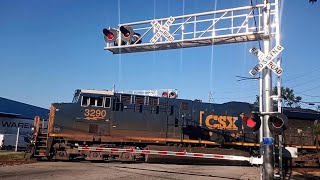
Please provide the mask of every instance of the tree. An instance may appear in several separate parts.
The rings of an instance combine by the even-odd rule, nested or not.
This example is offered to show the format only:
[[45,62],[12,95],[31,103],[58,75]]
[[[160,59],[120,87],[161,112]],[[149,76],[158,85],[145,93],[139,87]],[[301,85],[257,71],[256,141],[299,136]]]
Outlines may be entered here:
[[313,3],[312,4],[318,1],[316,0],[309,0],[309,3]]
[[314,135],[317,137],[315,139],[317,148],[318,150],[319,142],[320,128],[320,123],[317,122],[319,121],[315,121],[315,123],[313,129]]
[[[293,108],[298,108],[302,107],[300,105],[302,99],[303,98],[299,96],[295,96],[294,91],[294,90],[287,87],[281,87],[282,96],[281,97],[283,100],[284,107],[285,106]],[[272,93],[273,95],[277,95],[277,87],[273,87]],[[257,100],[253,103],[256,105],[259,105],[259,97],[257,94],[256,99]],[[277,101],[275,101],[274,104],[277,104]]]

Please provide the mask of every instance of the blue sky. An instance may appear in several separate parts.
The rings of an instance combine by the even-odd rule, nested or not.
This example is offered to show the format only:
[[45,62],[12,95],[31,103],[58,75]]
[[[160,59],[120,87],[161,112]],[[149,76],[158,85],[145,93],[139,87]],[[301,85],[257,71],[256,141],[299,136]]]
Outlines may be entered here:
[[[258,46],[257,42],[233,44],[151,52],[117,55],[103,49],[105,44],[101,30],[106,27],[116,27],[119,22],[124,23],[215,10],[215,2],[217,9],[231,8],[250,4],[250,0],[184,0],[142,0],[132,1],[128,0],[90,1],[86,0],[50,1],[30,0],[32,1],[0,0],[0,7],[0,96],[11,99],[43,107],[48,108],[52,102],[71,102],[74,89],[111,89],[114,83],[118,90],[155,89],[172,88],[178,89],[180,98],[189,99],[201,99],[207,102],[209,90],[214,93],[214,102],[219,103],[230,101],[237,101],[254,102],[255,96],[258,92],[258,81],[242,81],[238,82],[236,76],[249,76],[248,71],[257,63],[257,59],[247,51],[253,46]],[[282,76],[284,86],[293,88],[298,96],[302,96],[303,101],[314,102],[320,102],[320,61],[318,56],[320,37],[318,33],[320,26],[319,3],[309,4],[308,0],[290,1],[286,0],[283,7],[281,43],[285,48],[282,54],[284,72]]]

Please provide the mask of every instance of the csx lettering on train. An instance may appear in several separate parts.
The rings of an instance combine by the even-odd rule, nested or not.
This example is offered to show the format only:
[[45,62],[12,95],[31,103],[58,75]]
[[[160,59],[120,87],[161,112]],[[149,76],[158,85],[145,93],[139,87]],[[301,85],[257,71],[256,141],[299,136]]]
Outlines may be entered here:
[[203,121],[204,122],[206,126],[210,129],[219,129],[234,130],[238,130],[238,128],[235,124],[235,123],[238,119],[238,117],[228,116],[220,116],[212,114],[213,115],[208,115],[204,118],[203,116],[204,112],[202,111],[200,111],[200,123],[201,125]]

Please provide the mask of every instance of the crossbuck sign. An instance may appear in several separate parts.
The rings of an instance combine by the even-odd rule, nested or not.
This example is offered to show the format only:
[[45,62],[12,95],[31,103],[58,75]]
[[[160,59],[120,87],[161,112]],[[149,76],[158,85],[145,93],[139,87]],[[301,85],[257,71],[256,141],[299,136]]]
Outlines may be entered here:
[[280,45],[278,45],[275,47],[266,55],[261,51],[257,48],[254,47],[249,50],[249,52],[258,57],[259,61],[259,63],[252,69],[248,72],[253,76],[255,76],[260,72],[266,67],[267,67],[273,71],[277,76],[281,76],[283,69],[273,62],[273,59],[278,56],[283,49],[285,49]]
[[154,44],[156,43],[161,36],[164,36],[168,41],[172,42],[174,41],[174,37],[169,33],[169,26],[174,22],[175,18],[171,17],[170,17],[163,26],[156,20],[153,20],[151,23],[152,27],[157,30],[158,30],[156,34],[151,38],[150,42]]

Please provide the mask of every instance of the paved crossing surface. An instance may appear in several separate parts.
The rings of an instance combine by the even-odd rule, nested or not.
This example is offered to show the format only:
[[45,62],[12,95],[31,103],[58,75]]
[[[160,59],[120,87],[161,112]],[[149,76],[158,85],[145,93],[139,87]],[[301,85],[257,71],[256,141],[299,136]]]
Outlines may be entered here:
[[39,162],[37,163],[20,165],[16,166],[0,167],[0,179],[5,180],[13,180],[18,179],[29,180],[41,180],[46,179],[59,180],[63,179],[70,180],[75,180],[88,179],[92,180],[113,179],[135,179],[139,180],[160,179],[176,179],[181,180],[196,179],[202,180],[211,179],[223,180],[246,179],[254,180],[259,178],[259,171],[258,167],[215,166],[211,165],[186,165],[164,164],[133,163],[119,163],[115,162],[111,163],[72,162]]

